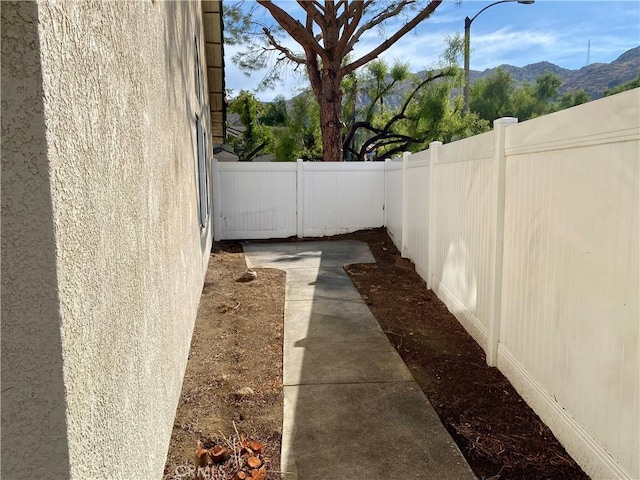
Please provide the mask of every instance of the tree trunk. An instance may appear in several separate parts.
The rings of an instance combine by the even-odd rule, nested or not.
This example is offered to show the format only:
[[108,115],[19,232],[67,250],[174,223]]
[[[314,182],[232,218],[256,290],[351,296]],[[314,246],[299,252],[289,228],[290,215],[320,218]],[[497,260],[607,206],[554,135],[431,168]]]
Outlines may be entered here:
[[322,99],[320,106],[320,116],[322,133],[323,149],[323,161],[328,162],[343,161],[342,130],[342,122],[340,117],[341,111],[341,103],[340,99],[336,100],[326,100]]
[[320,106],[320,117],[323,145],[323,161],[330,162],[343,161],[343,153],[342,136],[343,124],[341,116],[342,114],[342,94],[341,81],[338,70],[339,66],[335,68],[324,69],[321,74],[321,95],[317,96]]
[[329,65],[322,65],[317,56],[307,53],[308,57],[307,69],[312,89],[320,108],[320,122],[322,134],[323,150],[323,161],[330,162],[343,161],[343,154],[342,135],[343,125],[341,117],[342,111],[342,79],[339,62],[334,62]]

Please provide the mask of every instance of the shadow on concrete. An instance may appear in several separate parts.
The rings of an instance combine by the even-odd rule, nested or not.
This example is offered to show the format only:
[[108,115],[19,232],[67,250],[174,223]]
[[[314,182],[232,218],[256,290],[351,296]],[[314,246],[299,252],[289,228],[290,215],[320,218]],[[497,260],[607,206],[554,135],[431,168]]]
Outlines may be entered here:
[[375,261],[367,245],[361,242],[335,242],[331,241],[249,245],[244,248],[251,266],[267,266],[285,269],[287,274],[285,309],[284,362],[284,418],[282,468],[288,479],[310,480],[352,478],[387,478],[440,479],[475,478],[455,444],[446,432],[435,412],[344,271],[343,265],[351,263],[371,263]]

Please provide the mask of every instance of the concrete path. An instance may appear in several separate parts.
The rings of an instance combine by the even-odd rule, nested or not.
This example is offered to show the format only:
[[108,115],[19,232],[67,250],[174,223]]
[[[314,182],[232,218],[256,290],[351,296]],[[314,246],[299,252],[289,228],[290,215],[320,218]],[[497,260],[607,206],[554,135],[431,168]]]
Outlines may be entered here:
[[343,269],[344,264],[376,263],[367,243],[352,241],[326,241],[274,244],[250,244],[243,246],[248,267],[267,267],[283,269],[287,272],[284,323],[284,418],[281,468],[286,480],[409,479],[476,479],[470,468],[398,354],[389,341]]

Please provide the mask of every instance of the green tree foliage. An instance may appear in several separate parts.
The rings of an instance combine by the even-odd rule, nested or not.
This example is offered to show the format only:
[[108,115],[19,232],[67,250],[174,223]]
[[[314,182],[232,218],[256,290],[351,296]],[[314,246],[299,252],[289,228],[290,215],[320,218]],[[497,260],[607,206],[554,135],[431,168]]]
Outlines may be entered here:
[[409,78],[411,74],[409,68],[409,64],[396,61],[390,69],[388,65],[384,60],[374,60],[365,67],[365,73],[361,84],[366,85],[364,93],[369,99],[369,105],[364,116],[367,121],[371,121],[375,113],[383,114],[385,110],[385,96],[388,96],[399,83]]
[[[443,55],[440,69],[418,75],[410,73],[408,65],[396,62],[390,66],[382,60],[373,61],[364,67],[361,72],[355,72],[345,78],[343,114],[351,123],[343,129],[344,154],[347,160],[383,159],[405,151],[418,151],[428,147],[429,142],[437,140],[447,142],[488,130],[488,123],[475,114],[463,115],[462,96],[454,96],[454,91],[460,91],[463,81],[462,70],[457,67],[456,49],[461,48],[462,41],[455,37],[446,39],[449,47]],[[320,126],[320,107],[311,91],[307,91],[288,102],[281,97],[266,105],[259,105],[254,96],[243,91],[232,103],[232,110],[244,113],[239,117],[245,126],[244,137],[235,143],[237,148],[248,150],[247,146],[261,145],[260,153],[271,153],[275,161],[294,161],[299,158],[310,160],[322,160],[322,134]]]
[[286,100],[283,95],[278,95],[274,100],[266,105],[263,114],[260,119],[261,123],[266,126],[280,126],[285,124],[288,118]]
[[369,64],[360,78],[355,81],[360,87],[361,95],[365,98],[364,106],[354,115],[345,137],[344,146],[346,159],[357,160],[368,158],[381,159],[406,151],[418,151],[427,147],[434,140],[447,141],[479,133],[488,129],[488,122],[482,121],[475,114],[463,116],[461,97],[454,97],[453,90],[460,89],[463,83],[462,70],[456,66],[463,48],[463,39],[459,36],[444,39],[448,47],[441,57],[440,68],[420,75],[411,74],[406,64],[396,63],[390,68],[384,61],[378,60]]
[[297,96],[291,100],[287,113],[287,117],[284,123],[280,126],[271,130],[269,149],[273,155],[275,161],[295,161],[300,158],[306,160],[322,160],[322,141],[320,123],[319,107],[311,92],[307,91]]
[[322,160],[321,137],[318,105],[309,91],[294,98],[288,103],[283,96],[276,97],[272,102],[263,104],[249,91],[242,91],[229,103],[229,112],[237,114],[242,127],[236,136],[230,137],[230,143],[241,161],[252,161],[260,155],[271,154],[274,161],[294,161],[300,158],[311,160]]
[[491,120],[505,116],[510,107],[511,99],[515,85],[515,81],[511,75],[502,68],[498,68],[495,74],[484,79],[481,79],[473,83],[470,88],[470,110],[477,113],[480,118]]
[[561,79],[548,71],[537,78],[535,83],[525,82],[518,86],[512,76],[502,68],[498,68],[494,74],[489,77],[474,82],[470,88],[470,110],[477,113],[480,118],[491,121],[501,117],[512,116],[522,121],[588,102],[590,97],[582,89],[575,92],[566,92],[561,98],[558,91],[561,84]]
[[[244,3],[232,3],[223,10],[227,35],[237,37],[232,40],[246,49],[234,56],[233,61],[242,69],[249,73],[271,65],[266,80],[277,80],[282,66],[289,64],[305,71],[311,85],[311,90],[319,106],[322,132],[323,155],[324,161],[341,161],[343,157],[341,137],[343,128],[343,81],[353,72],[377,58],[432,14],[443,0],[431,0],[425,3],[412,0],[324,1],[275,2],[270,0],[257,0],[248,15],[244,10]],[[356,53],[355,45],[367,34],[384,27],[389,30],[367,51],[358,51],[359,57],[349,58]],[[252,19],[257,4],[276,24],[268,24],[269,20],[259,21]],[[293,40],[299,50],[292,50],[288,39]]]
[[[362,145],[370,136],[365,133],[363,126],[372,125],[376,118],[381,117],[389,118],[385,113],[392,113],[394,107],[389,99],[400,97],[396,90],[402,82],[411,80],[414,76],[410,73],[408,64],[395,61],[391,67],[383,60],[375,60],[366,65],[362,74],[354,73],[347,78],[344,84],[347,88],[345,93],[346,99],[343,117],[349,121],[347,128],[351,128],[355,125],[360,125],[354,131],[348,133],[348,141],[345,147],[345,160],[362,160],[363,153],[359,152]],[[358,100],[362,101],[363,107],[358,108]]]
[[559,108],[560,110],[568,108],[582,104],[587,103],[590,99],[587,93],[582,89],[574,92],[566,92],[562,97],[559,102]]
[[463,98],[459,96],[453,96],[453,90],[461,88],[462,84],[462,75],[457,77],[431,83],[418,93],[416,101],[412,103],[407,113],[407,120],[404,124],[407,134],[418,141],[410,144],[408,150],[414,152],[427,148],[429,143],[433,141],[440,141],[447,143],[462,138],[475,135],[489,130],[489,124],[474,114],[463,115]]
[[413,89],[406,94],[401,104],[395,109],[376,115],[372,123],[373,133],[363,144],[360,150],[360,159],[366,151],[372,153],[374,158],[379,160],[399,154],[404,151],[416,152],[428,148],[429,143],[436,140],[446,142],[480,133],[488,130],[488,122],[480,120],[475,114],[463,115],[463,97],[453,95],[453,90],[462,86],[462,77],[457,69],[447,69],[442,71],[429,72],[423,77],[413,76]]
[[633,80],[629,82],[620,85],[614,88],[606,90],[604,93],[604,97],[608,96],[626,91],[631,89],[640,87],[640,72],[637,77]]
[[235,113],[239,116],[240,121],[244,127],[244,131],[238,136],[230,138],[230,142],[239,158],[240,161],[251,161],[263,152],[268,143],[268,134],[259,119],[263,112],[263,106],[255,96],[249,91],[243,90],[229,103],[228,112]]

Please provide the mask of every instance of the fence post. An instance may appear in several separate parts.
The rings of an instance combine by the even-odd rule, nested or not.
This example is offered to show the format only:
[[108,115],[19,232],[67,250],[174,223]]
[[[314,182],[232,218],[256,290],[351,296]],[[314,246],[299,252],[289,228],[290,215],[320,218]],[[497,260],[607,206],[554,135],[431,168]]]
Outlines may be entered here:
[[388,213],[387,215],[388,209],[388,173],[390,165],[391,159],[387,158],[384,162],[385,167],[384,174],[384,208],[383,217],[384,215],[383,221],[385,229],[388,225]]
[[427,186],[429,194],[428,221],[428,256],[427,279],[427,289],[433,290],[433,266],[435,262],[435,210],[436,206],[435,185],[435,168],[439,155],[439,150],[443,143],[439,141],[434,141],[429,144],[429,183]]
[[408,257],[408,250],[407,246],[408,238],[408,198],[409,194],[407,186],[408,185],[407,178],[408,173],[407,170],[408,163],[410,156],[410,152],[403,152],[402,159],[402,194],[401,233],[401,257]]
[[222,195],[220,189],[221,182],[220,179],[220,173],[218,160],[213,156],[212,161],[213,179],[212,183],[213,195],[213,231],[214,241],[221,241],[221,225],[222,219],[221,215],[222,207],[221,203],[222,199]]
[[493,271],[492,294],[490,298],[490,306],[487,333],[486,357],[488,366],[497,366],[497,354],[500,338],[502,287],[503,264],[504,230],[505,200],[506,161],[505,148],[505,128],[518,122],[517,118],[505,117],[494,121],[493,169],[494,197],[494,208],[495,241],[491,248],[491,255]]
[[297,159],[296,182],[296,204],[297,226],[297,238],[304,238],[304,163],[302,159]]

